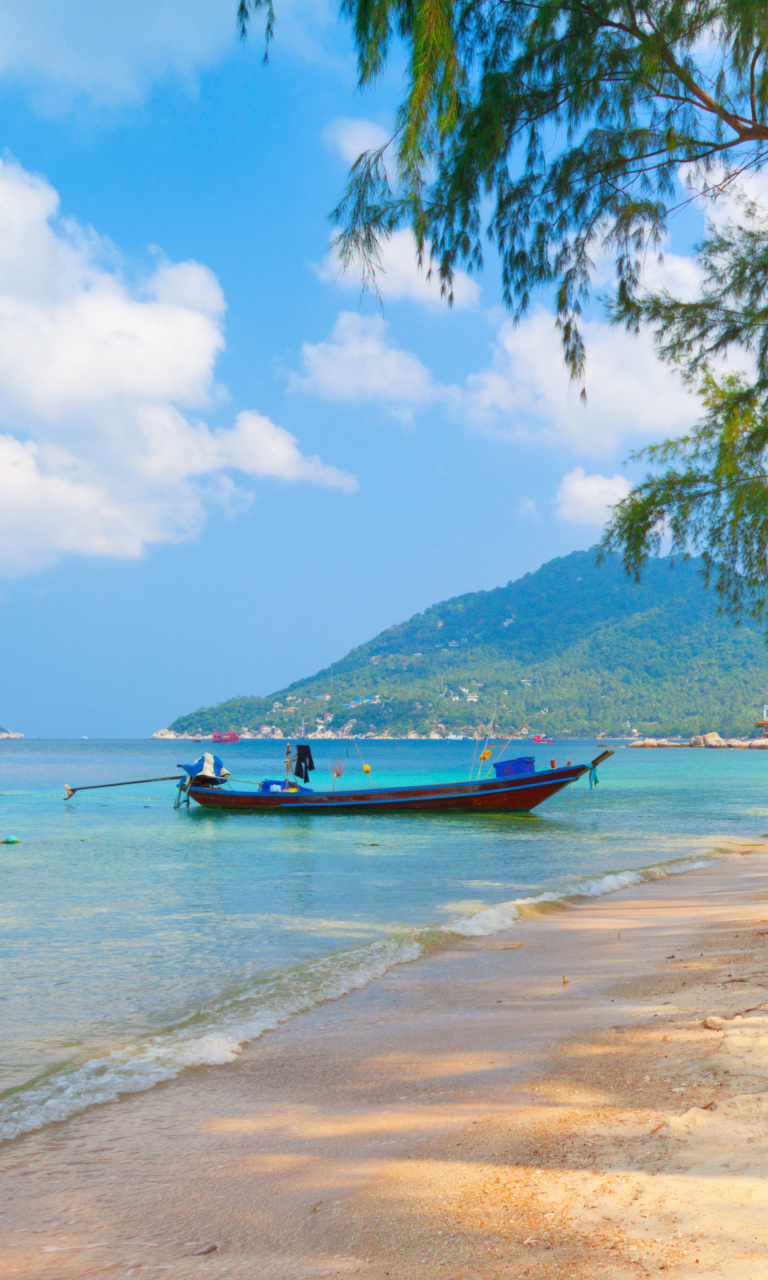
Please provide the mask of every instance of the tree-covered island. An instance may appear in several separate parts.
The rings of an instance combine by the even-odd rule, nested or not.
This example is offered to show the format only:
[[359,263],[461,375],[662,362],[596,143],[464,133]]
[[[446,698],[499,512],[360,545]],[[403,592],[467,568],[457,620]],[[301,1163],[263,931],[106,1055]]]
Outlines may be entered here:
[[169,728],[181,735],[233,730],[258,736],[367,735],[401,737],[473,733],[492,722],[497,733],[511,732],[527,720],[530,728],[558,736],[627,736],[632,730],[653,736],[686,735],[717,729],[724,734],[751,734],[768,694],[768,652],[762,632],[750,625],[737,626],[717,612],[716,598],[704,589],[697,561],[651,561],[639,585],[627,580],[618,558],[610,555],[599,568],[594,552],[578,552],[552,561],[508,586],[452,598],[387,630],[322,671],[265,697],[242,696],[177,718]]

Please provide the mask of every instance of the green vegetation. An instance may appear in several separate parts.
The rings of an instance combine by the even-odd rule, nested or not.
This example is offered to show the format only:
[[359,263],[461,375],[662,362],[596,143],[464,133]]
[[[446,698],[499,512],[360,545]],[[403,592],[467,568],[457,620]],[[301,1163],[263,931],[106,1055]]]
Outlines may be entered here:
[[[693,549],[701,554],[707,581],[714,585],[724,610],[738,621],[746,615],[768,628],[768,385],[768,224],[714,231],[699,252],[703,286],[698,301],[679,301],[665,292],[624,308],[626,323],[636,329],[642,320],[654,325],[661,352],[699,391],[707,414],[686,436],[670,439],[637,453],[661,472],[650,471],[614,509],[602,546],[621,553],[627,572],[639,579],[649,557],[658,554],[661,544],[671,545],[672,552]],[[711,358],[724,357],[735,348],[754,363],[754,376],[713,376]]]
[[[645,255],[662,245],[669,214],[690,198],[686,185],[717,200],[745,173],[763,167],[768,139],[768,30],[764,0],[545,0],[491,4],[481,0],[342,0],[341,12],[351,25],[361,90],[373,84],[389,65],[403,81],[390,144],[358,157],[336,213],[342,262],[358,257],[375,282],[381,241],[402,225],[413,229],[420,255],[432,265],[448,293],[456,267],[479,270],[489,243],[500,258],[506,303],[516,312],[524,311],[538,288],[552,290],[567,361],[576,376],[583,371],[581,314],[606,250],[613,260],[615,301],[621,308],[642,298]],[[254,15],[265,19],[268,41],[280,26],[280,0],[239,0],[241,30]]]
[[267,698],[241,697],[180,717],[169,727],[180,733],[209,733],[214,729],[258,732],[262,726],[274,726],[286,736],[297,736],[304,717],[307,734],[316,731],[318,717],[335,733],[387,735],[470,734],[494,720],[496,732],[512,731],[529,716],[531,728],[559,736],[627,735],[628,727],[653,736],[686,735],[718,729],[722,734],[750,733],[768,695],[768,655],[762,633],[748,624],[737,627],[718,613],[715,599],[704,590],[699,561],[651,561],[639,585],[627,580],[618,557],[609,554],[599,568],[594,550],[557,559],[505,587],[453,598],[383,632],[330,667]]
[[[765,205],[751,201],[742,179],[763,170],[768,152],[768,23],[762,0],[508,0],[341,0],[341,14],[350,24],[362,90],[388,70],[403,77],[390,140],[358,157],[334,214],[340,262],[359,264],[366,284],[377,288],[382,243],[400,227],[412,229],[421,263],[433,270],[449,299],[456,269],[480,271],[489,248],[500,260],[505,303],[519,317],[542,289],[555,308],[564,355],[573,377],[583,378],[586,370],[582,314],[598,280],[607,296],[610,319],[634,331],[650,325],[662,356],[700,389],[707,416],[688,438],[663,442],[646,456],[667,469],[636,486],[614,513],[606,546],[622,552],[628,572],[638,575],[671,528],[674,548],[697,552],[726,612],[768,623],[768,224]],[[648,292],[647,263],[663,248],[671,217],[697,195],[721,210],[698,247],[698,296]],[[281,18],[279,0],[239,0],[238,15],[243,35],[254,17],[264,19],[268,45]],[[750,374],[717,385],[712,377],[727,354]]]

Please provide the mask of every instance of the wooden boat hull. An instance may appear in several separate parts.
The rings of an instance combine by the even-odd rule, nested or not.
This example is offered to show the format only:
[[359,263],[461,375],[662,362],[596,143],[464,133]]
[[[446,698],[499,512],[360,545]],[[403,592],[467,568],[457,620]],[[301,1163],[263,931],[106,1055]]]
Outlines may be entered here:
[[528,812],[595,767],[594,763],[552,769],[518,777],[463,783],[333,792],[288,792],[263,793],[190,786],[189,796],[203,807],[238,812],[306,812],[393,811],[423,811]]

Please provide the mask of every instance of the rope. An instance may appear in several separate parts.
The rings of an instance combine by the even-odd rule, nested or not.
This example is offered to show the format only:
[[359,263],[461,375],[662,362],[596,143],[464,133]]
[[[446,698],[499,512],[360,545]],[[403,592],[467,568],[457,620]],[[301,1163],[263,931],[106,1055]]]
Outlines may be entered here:
[[497,707],[495,707],[491,722],[485,737],[485,745],[483,751],[480,755],[478,763],[478,773],[476,781],[481,781],[481,770],[484,759],[489,759],[491,753],[489,748],[497,745],[491,739],[494,724],[497,711]]
[[351,740],[354,744],[359,755],[363,766],[363,772],[368,776],[370,781],[372,782],[372,778],[370,778],[371,769],[367,764],[363,757],[356,739],[354,736]]
[[11,798],[15,800],[26,799],[32,800],[36,799],[49,798],[61,799],[61,791],[54,793],[0,793],[0,798]]
[[475,749],[472,762],[469,773],[469,781],[471,782],[475,764],[475,760],[477,755],[477,750],[479,743],[479,736],[476,731],[475,738]]
[[488,777],[494,764],[499,760],[503,752],[511,743],[515,738],[528,724],[529,719],[537,715],[545,714],[542,711],[526,717],[521,725],[500,749],[495,761],[492,761],[485,776]]
[[529,717],[526,717],[519,728],[515,730],[515,732],[500,748],[495,761],[492,761],[485,776],[488,777],[493,766],[500,758],[504,751],[516,737],[527,725]]

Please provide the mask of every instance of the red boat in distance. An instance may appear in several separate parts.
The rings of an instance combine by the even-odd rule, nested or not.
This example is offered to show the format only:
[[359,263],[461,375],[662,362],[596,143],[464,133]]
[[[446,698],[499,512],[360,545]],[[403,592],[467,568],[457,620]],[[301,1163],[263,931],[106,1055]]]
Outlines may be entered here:
[[211,738],[212,742],[219,743],[235,743],[239,742],[239,737],[235,731],[229,731],[222,733],[219,731],[214,731]]
[[536,734],[531,737],[530,742],[538,744],[544,744],[553,743],[554,739],[550,737],[545,736],[541,734]]

